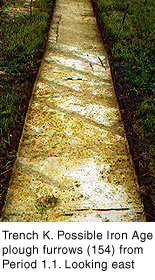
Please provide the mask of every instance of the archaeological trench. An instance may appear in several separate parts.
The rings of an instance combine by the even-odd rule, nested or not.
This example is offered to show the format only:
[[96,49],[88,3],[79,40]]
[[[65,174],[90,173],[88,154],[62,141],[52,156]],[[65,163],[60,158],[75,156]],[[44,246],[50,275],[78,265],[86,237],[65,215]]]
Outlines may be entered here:
[[91,0],[57,0],[52,20],[46,49],[38,75],[33,89],[33,93],[29,105],[15,163],[14,165],[5,205],[2,211],[2,222],[141,222],[145,221],[144,209],[140,196],[140,192],[121,117],[114,89],[108,60],[97,25],[92,5]]

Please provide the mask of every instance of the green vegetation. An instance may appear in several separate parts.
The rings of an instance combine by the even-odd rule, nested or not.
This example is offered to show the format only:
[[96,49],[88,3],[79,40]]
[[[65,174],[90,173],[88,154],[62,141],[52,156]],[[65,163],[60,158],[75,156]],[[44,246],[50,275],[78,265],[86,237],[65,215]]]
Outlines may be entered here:
[[0,152],[2,156],[0,163],[2,167],[2,188],[0,194],[4,191],[5,184],[7,187],[6,179],[6,175],[10,172],[16,149],[17,149],[24,120],[33,85],[44,50],[48,34],[48,29],[54,5],[54,0],[38,0],[34,1],[30,0],[29,1],[21,0],[8,0],[3,2],[0,11],[1,15],[0,22],[1,28],[0,51],[2,55],[1,60],[0,73],[2,78],[1,79],[0,89],[1,93],[0,112],[1,117],[0,120],[0,137],[1,135],[0,143]]
[[[155,44],[154,46],[155,38],[154,33],[155,27],[155,23],[154,19],[155,15],[155,4],[154,0],[105,0],[93,0],[94,7],[96,11],[101,32],[106,42],[111,59],[111,67],[118,98],[122,105],[122,113],[124,108],[125,109],[129,118],[128,122],[132,121],[132,128],[133,132],[143,144],[141,147],[141,153],[147,153],[147,155],[138,159],[139,169],[141,165],[145,170],[143,173],[149,168],[149,173],[152,179],[142,181],[145,179],[141,177],[142,185],[155,187],[153,170],[155,154],[155,138],[154,134],[155,120],[155,70]],[[146,174],[140,174],[145,178]],[[136,140],[134,144],[136,148]]]
[[[46,40],[45,33],[47,37],[47,23],[49,19],[50,13],[52,10],[52,0],[45,0],[43,1],[39,0],[34,2],[34,9],[31,17],[29,12],[25,15],[21,15],[12,17],[2,11],[1,21],[2,31],[1,47],[2,59],[1,65],[2,81],[2,88],[3,90],[0,110],[1,116],[0,124],[1,128],[1,147],[5,147],[4,146],[6,142],[10,144],[10,131],[17,121],[18,117],[20,103],[21,104],[27,96],[22,94],[23,92],[20,93],[17,89],[17,81],[21,83],[28,79],[32,79],[36,69],[38,63],[44,50],[44,40]],[[15,1],[11,0],[11,4],[12,3],[16,2],[16,6],[19,1]]]

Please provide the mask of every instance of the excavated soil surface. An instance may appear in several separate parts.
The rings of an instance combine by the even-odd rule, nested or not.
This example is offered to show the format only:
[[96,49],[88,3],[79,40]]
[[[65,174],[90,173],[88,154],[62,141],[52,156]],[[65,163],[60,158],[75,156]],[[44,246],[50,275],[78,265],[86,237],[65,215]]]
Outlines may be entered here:
[[91,1],[57,0],[51,25],[47,47],[35,85],[27,114],[23,131],[7,195],[6,202],[2,212],[2,221],[18,221],[57,221],[91,221],[104,222],[111,221],[145,221],[144,209],[140,196],[140,191],[128,145],[125,132],[113,86],[108,60],[97,25],[92,6]]

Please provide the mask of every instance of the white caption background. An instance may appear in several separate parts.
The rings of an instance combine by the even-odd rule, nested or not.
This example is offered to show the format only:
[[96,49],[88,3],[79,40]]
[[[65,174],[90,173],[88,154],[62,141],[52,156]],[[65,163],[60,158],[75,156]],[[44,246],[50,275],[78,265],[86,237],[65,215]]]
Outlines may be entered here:
[[62,277],[65,279],[84,279],[85,277],[92,279],[99,277],[107,279],[107,277],[114,277],[117,279],[134,279],[137,277],[143,279],[155,273],[155,223],[97,223],[88,223],[0,223],[0,245],[1,249],[0,258],[0,275],[6,279],[26,279],[34,277],[40,279],[52,279]]

